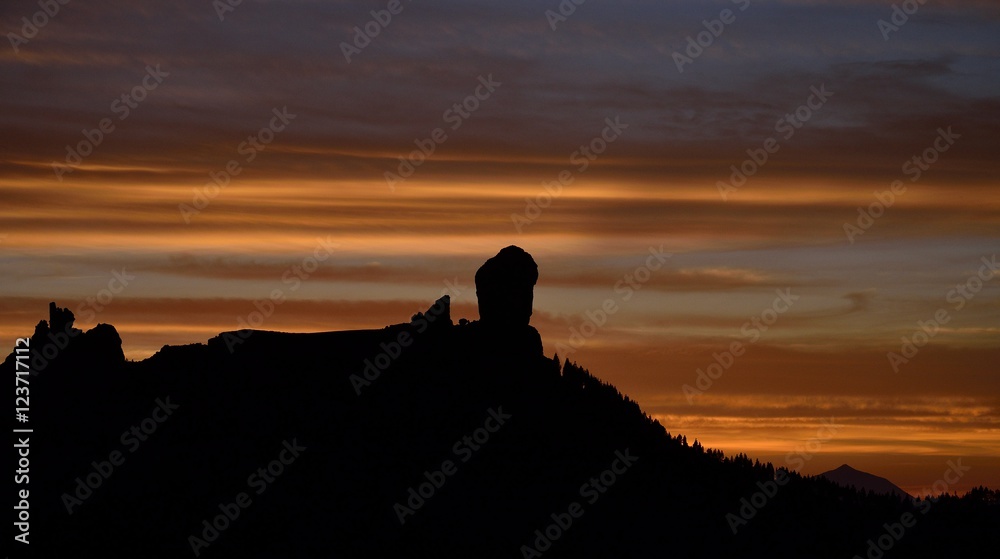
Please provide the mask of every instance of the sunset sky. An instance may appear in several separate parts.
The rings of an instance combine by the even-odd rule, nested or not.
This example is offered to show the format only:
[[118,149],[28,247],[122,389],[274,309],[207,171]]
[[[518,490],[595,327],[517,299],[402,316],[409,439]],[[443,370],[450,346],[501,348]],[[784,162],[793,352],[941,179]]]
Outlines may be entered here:
[[[813,475],[844,463],[885,477],[916,495],[940,479],[952,459],[973,467],[953,489],[1000,484],[1000,284],[992,269],[1000,243],[1000,5],[994,1],[929,0],[908,16],[887,0],[586,1],[580,5],[555,0],[494,2],[375,2],[186,0],[158,3],[71,1],[48,16],[35,0],[9,0],[0,9],[7,42],[0,51],[0,294],[0,336],[9,347],[46,315],[49,300],[75,311],[81,329],[106,321],[120,331],[127,357],[142,360],[166,344],[196,343],[240,326],[275,289],[286,298],[259,328],[299,332],[368,328],[406,321],[448,290],[456,317],[477,318],[474,273],[486,258],[513,243],[530,252],[540,267],[532,324],[541,332],[547,354],[570,358],[630,396],[672,432],[723,450],[795,466],[789,454],[811,445],[800,471]],[[735,341],[745,350],[696,394],[685,392]],[[932,332],[906,362],[887,358],[920,330],[919,320]],[[825,418],[841,426],[818,441]],[[617,310],[602,320],[598,311],[610,299]],[[764,331],[750,321],[774,322]]]

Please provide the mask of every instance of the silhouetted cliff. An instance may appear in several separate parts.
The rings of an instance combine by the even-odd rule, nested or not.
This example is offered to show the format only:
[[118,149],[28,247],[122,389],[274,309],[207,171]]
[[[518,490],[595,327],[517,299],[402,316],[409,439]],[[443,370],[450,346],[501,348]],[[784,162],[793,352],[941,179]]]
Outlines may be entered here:
[[[52,306],[49,323],[40,323],[31,342],[32,358],[47,364],[32,377],[31,548],[38,556],[167,557],[763,557],[864,557],[868,546],[908,512],[919,520],[891,545],[884,557],[970,556],[997,543],[998,493],[985,490],[970,497],[944,499],[932,505],[858,493],[822,479],[805,478],[741,456],[727,457],[671,434],[615,389],[576,365],[545,357],[524,313],[506,323],[514,334],[500,335],[490,319],[454,325],[444,298],[408,322],[377,330],[300,334],[255,331],[225,332],[203,344],[166,348],[142,362],[125,362],[115,328],[103,324],[87,333],[72,330],[72,314]],[[63,332],[68,343],[49,359],[42,353]]]

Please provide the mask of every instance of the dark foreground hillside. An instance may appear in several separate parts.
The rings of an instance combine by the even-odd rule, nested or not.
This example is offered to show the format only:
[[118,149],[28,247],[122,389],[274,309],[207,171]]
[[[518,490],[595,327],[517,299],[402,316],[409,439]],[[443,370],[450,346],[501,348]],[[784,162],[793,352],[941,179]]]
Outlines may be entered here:
[[[672,436],[626,398],[579,367],[542,358],[534,330],[488,330],[479,323],[452,326],[445,299],[416,321],[379,330],[309,334],[238,332],[219,335],[207,344],[167,348],[143,362],[125,362],[115,328],[103,325],[85,334],[73,329],[70,316],[55,307],[49,323],[42,322],[30,344],[38,374],[31,377],[31,552],[38,557],[645,557],[970,557],[997,546],[998,506],[995,492],[912,505],[890,496],[863,495],[820,479],[803,479],[792,473],[786,486],[774,485],[775,469],[740,457],[733,459]],[[777,489],[734,536],[730,525],[744,498]],[[67,348],[42,351],[60,331],[74,333]],[[917,520],[911,528],[899,524],[908,511]],[[880,537],[890,551],[871,554]],[[2,366],[13,373],[13,354]]]

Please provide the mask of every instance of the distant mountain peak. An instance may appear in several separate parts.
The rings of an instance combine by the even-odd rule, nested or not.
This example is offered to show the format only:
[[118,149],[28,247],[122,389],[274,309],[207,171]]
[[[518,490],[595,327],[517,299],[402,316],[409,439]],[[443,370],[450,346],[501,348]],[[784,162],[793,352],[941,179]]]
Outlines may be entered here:
[[872,491],[878,494],[892,494],[904,499],[911,499],[913,497],[887,479],[873,474],[856,469],[845,463],[835,469],[820,474],[816,477],[822,477],[844,487],[853,487],[862,491]]

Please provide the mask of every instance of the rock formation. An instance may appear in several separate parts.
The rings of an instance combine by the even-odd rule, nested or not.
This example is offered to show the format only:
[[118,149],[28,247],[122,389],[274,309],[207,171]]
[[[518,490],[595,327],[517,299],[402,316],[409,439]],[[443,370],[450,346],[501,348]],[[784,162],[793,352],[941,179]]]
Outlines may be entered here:
[[475,276],[480,319],[485,326],[510,327],[522,327],[528,325],[532,314],[533,288],[538,278],[538,268],[532,257],[521,248],[512,245],[503,249],[495,256],[489,259],[480,267]]
[[75,317],[73,312],[67,308],[58,307],[54,301],[49,306],[49,321],[42,320],[36,326],[30,342],[31,354],[31,374],[36,375],[57,365],[69,357],[69,361],[94,358],[101,367],[119,367],[125,360],[122,348],[122,340],[114,327],[108,324],[99,324],[86,332],[74,327]]
[[534,286],[538,278],[538,268],[532,257],[522,249],[513,245],[502,249],[499,253],[485,262],[476,273],[475,278],[480,319],[477,325],[487,343],[482,348],[486,355],[496,356],[501,355],[511,358],[538,357],[543,354],[541,339],[537,331],[529,325],[532,312]]
[[429,327],[437,329],[447,328],[453,326],[450,311],[450,295],[445,295],[440,298],[425,312],[419,312],[411,317],[411,325],[417,328],[421,332]]

